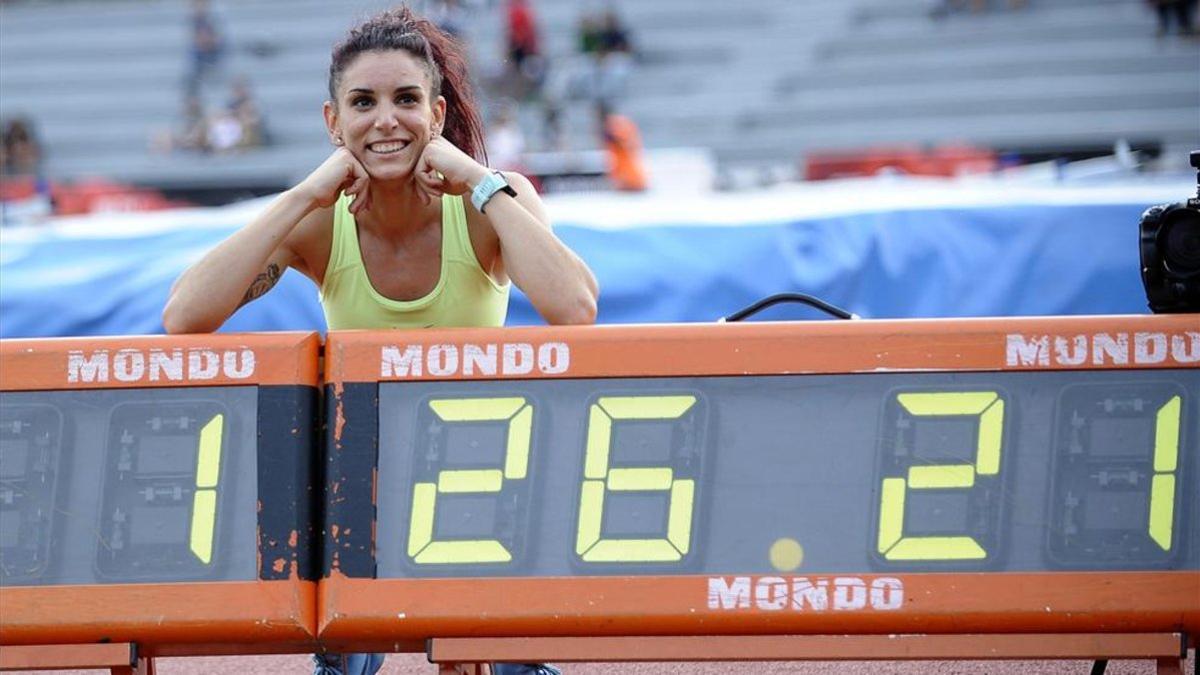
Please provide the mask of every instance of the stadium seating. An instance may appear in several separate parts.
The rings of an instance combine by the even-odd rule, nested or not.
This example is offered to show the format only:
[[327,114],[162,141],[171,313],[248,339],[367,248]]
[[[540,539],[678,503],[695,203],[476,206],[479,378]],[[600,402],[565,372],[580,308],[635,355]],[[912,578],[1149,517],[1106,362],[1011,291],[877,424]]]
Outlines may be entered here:
[[[715,0],[657,0],[620,3],[622,16],[631,27],[640,58],[621,108],[639,122],[648,147],[708,147],[723,164],[796,163],[807,152],[909,143],[929,145],[958,140],[999,149],[1109,145],[1120,138],[1184,147],[1200,139],[1200,41],[1154,37],[1154,20],[1142,3],[1132,0],[1029,0],[1026,9],[930,18],[930,0],[857,0],[842,2],[763,0],[737,8]],[[356,20],[390,3],[311,0],[216,0],[213,5],[230,48],[221,78],[203,90],[208,104],[223,105],[231,77],[247,75],[268,122],[272,146],[234,156],[152,153],[149,140],[180,120],[189,40],[185,0],[75,0],[5,3],[0,28],[0,118],[20,114],[32,118],[45,147],[49,171],[56,178],[98,176],[156,186],[284,186],[305,174],[328,150],[320,115],[331,44]],[[585,0],[534,0],[552,64],[561,71],[579,67],[574,31]],[[469,43],[480,74],[496,74],[503,49],[500,2],[478,2],[468,26]],[[567,103],[567,131],[573,148],[596,147],[590,103],[580,100]],[[521,121],[535,149],[541,116],[526,110]]]

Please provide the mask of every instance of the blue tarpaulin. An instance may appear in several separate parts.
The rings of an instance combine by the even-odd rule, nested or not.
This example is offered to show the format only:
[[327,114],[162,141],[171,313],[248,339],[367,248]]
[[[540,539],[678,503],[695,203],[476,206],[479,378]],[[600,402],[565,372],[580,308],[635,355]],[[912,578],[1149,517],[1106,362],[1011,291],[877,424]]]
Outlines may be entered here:
[[[809,293],[868,318],[893,318],[1147,313],[1138,267],[1137,220],[1152,203],[1180,200],[1189,194],[1187,182],[1130,189],[1045,189],[1013,194],[1011,190],[960,188],[951,183],[892,186],[892,193],[871,184],[694,198],[599,196],[548,202],[559,237],[592,267],[601,286],[600,323],[708,322],[723,316],[779,291]],[[262,202],[234,207],[95,217],[3,232],[0,241],[0,338],[162,333],[160,314],[171,285],[184,268],[254,216]],[[229,332],[325,328],[314,285],[292,270],[267,296],[240,310],[222,329]],[[509,314],[509,325],[541,323],[525,296],[514,292]],[[765,311],[763,319],[817,318],[822,315],[808,309],[788,307]]]

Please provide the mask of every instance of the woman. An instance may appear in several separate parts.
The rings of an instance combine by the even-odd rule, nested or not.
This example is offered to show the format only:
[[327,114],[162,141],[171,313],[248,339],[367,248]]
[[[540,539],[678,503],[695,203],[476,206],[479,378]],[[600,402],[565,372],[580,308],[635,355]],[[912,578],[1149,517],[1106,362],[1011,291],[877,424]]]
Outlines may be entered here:
[[353,30],[333,51],[329,82],[331,100],[324,103],[324,117],[334,149],[330,157],[301,182],[275,199],[264,212],[188,269],[173,286],[162,317],[169,333],[209,332],[218,328],[238,307],[266,293],[291,266],[317,283],[329,329],[452,326],[501,326],[505,318],[510,278],[549,324],[588,324],[594,322],[598,289],[589,268],[552,233],[544,206],[528,180],[517,172],[491,172],[480,160],[483,154],[482,124],[471,93],[461,49],[453,40],[405,8],[378,15]]
[[[530,182],[518,173],[490,171],[483,162],[482,126],[459,45],[429,22],[403,8],[376,16],[356,28],[333,51],[324,117],[334,149],[329,158],[300,183],[278,197],[259,216],[185,271],[172,289],[162,319],[171,334],[215,331],[237,308],[269,291],[289,266],[316,282],[329,329],[453,326],[502,326],[505,320],[511,278],[549,324],[593,324],[598,288],[589,268],[552,233],[545,210]],[[382,654],[318,657],[318,672],[374,673],[382,663]],[[496,664],[498,673],[556,672],[551,667]]]

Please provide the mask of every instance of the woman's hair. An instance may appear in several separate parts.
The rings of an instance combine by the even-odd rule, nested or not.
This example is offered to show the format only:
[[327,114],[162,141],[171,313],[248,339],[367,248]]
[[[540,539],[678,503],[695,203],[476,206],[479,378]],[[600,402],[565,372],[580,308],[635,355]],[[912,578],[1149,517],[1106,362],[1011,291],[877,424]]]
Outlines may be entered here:
[[405,6],[376,15],[351,30],[345,39],[333,47],[329,77],[330,100],[337,101],[337,89],[343,72],[360,53],[376,51],[402,50],[424,63],[431,80],[431,101],[441,94],[446,100],[446,117],[442,134],[457,147],[478,161],[486,163],[482,121],[471,85],[463,50],[459,42],[426,19],[417,16]]

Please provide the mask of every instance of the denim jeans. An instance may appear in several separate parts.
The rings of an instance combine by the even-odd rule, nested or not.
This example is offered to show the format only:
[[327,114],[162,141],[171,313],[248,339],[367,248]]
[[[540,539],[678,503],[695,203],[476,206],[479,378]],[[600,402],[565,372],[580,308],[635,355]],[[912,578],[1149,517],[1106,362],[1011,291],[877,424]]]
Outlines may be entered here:
[[[313,659],[315,664],[314,675],[374,675],[382,666],[385,654],[376,653],[353,653],[351,654],[314,654]],[[492,663],[492,675],[561,675],[561,671],[552,665],[540,664]]]
[[492,675],[561,675],[561,671],[552,665],[546,664],[492,663]]
[[314,667],[314,675],[375,675],[383,665],[385,655],[381,653],[353,653],[349,654],[313,654]]

